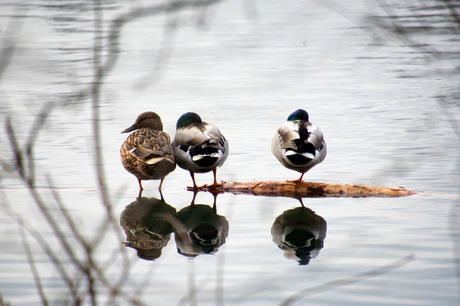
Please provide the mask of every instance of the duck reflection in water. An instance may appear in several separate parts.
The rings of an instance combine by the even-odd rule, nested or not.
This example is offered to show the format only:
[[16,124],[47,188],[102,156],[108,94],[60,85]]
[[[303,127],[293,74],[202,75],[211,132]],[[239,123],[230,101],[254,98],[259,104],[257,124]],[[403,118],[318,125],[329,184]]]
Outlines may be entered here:
[[311,259],[316,257],[324,245],[324,240],[326,236],[327,224],[325,220],[320,216],[316,215],[312,210],[304,206],[300,198],[300,201],[302,206],[285,211],[275,219],[271,229],[272,239],[284,252],[286,258],[297,260],[300,265],[308,265]]
[[120,219],[120,223],[126,233],[127,239],[126,246],[136,249],[139,258],[147,260],[154,260],[160,257],[163,249],[167,244],[171,237],[173,230],[174,217],[176,213],[176,209],[165,202],[162,196],[161,199],[153,198],[138,197],[137,200],[128,205],[121,214]]
[[193,200],[190,205],[182,209],[177,213],[176,217],[182,223],[181,229],[177,228],[175,234],[176,245],[179,253],[188,257],[195,257],[201,254],[213,254],[217,252],[219,247],[223,245],[228,234],[229,225],[227,219],[223,216],[217,214],[217,194],[213,193],[214,197],[213,207],[203,204],[195,204],[195,199],[198,192],[194,192]]

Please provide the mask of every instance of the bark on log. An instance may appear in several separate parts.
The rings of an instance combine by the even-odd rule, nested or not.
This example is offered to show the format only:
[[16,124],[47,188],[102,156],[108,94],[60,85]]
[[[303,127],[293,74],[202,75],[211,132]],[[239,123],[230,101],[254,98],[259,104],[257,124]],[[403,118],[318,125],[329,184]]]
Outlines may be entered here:
[[270,196],[283,196],[299,198],[306,197],[399,197],[412,195],[418,193],[413,191],[408,190],[403,187],[389,187],[373,186],[355,185],[331,183],[312,182],[266,181],[256,181],[252,182],[225,182],[215,188],[204,185],[198,189],[203,191],[226,192],[230,192],[236,194],[248,194]]

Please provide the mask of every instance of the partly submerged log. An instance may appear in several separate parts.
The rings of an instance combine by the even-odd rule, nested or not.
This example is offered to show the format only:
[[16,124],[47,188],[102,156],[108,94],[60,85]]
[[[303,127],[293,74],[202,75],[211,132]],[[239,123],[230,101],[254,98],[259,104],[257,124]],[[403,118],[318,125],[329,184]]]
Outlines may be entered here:
[[213,186],[202,186],[198,190],[206,191],[225,192],[229,192],[237,194],[248,194],[270,196],[283,196],[300,198],[305,197],[399,197],[412,195],[418,193],[401,187],[389,187],[373,186],[355,185],[332,183],[310,182],[300,181],[302,182],[278,181],[254,181],[252,182],[225,182],[217,188],[210,188]]

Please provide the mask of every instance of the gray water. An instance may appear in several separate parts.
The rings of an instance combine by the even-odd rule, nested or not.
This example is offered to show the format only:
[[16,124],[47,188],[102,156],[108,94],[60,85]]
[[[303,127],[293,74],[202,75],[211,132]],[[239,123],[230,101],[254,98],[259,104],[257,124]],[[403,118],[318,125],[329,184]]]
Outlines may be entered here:
[[[1,1],[0,26],[1,51],[0,108],[2,125],[0,131],[0,200],[0,293],[3,301],[16,305],[36,305],[47,299],[51,304],[66,304],[73,300],[68,287],[37,236],[44,240],[57,257],[80,293],[86,290],[85,275],[78,271],[36,201],[42,201],[58,224],[63,237],[69,241],[78,258],[85,258],[85,253],[61,212],[67,212],[81,235],[88,240],[98,239],[92,256],[107,281],[119,285],[121,295],[112,296],[95,272],[95,301],[122,304],[135,300],[147,305],[458,305],[460,300],[459,175],[459,28],[443,1],[388,2],[354,1],[344,4],[320,1],[224,1],[205,7],[187,7],[168,12],[152,13],[150,1],[102,1],[99,13],[89,1]],[[124,211],[140,211],[160,198],[157,181],[144,181],[143,200],[137,203],[138,189],[136,178],[124,170],[119,159],[119,149],[127,135],[119,133],[133,123],[138,114],[151,109],[161,115],[165,131],[173,137],[177,118],[188,110],[199,113],[203,119],[215,123],[230,142],[230,156],[218,172],[218,180],[239,181],[296,179],[299,174],[282,167],[270,152],[270,140],[280,124],[297,108],[307,109],[311,121],[321,127],[328,145],[328,157],[303,177],[308,181],[402,187],[422,193],[413,196],[396,198],[303,198],[307,214],[313,221],[308,226],[319,242],[307,265],[300,265],[293,252],[281,250],[276,243],[277,218],[301,207],[297,198],[218,194],[214,221],[220,232],[220,242],[211,253],[188,257],[172,231],[160,253],[149,254],[151,261],[139,258],[135,249],[123,246],[128,239],[119,222]],[[188,172],[178,168],[163,183],[164,210],[178,212],[190,206],[194,194],[185,188],[192,183]],[[6,126],[9,117],[20,148],[24,148],[33,135],[34,193],[18,175]],[[104,202],[95,165],[94,111],[100,114],[98,125],[101,137],[102,173],[108,195]],[[96,65],[107,64],[97,97],[88,93],[95,81],[95,52],[99,50]],[[199,192],[194,203],[214,206],[211,193]],[[115,18],[122,22],[116,46],[110,36]],[[213,174],[197,174],[198,184],[211,183]],[[45,297],[41,300],[32,268],[36,269]],[[48,116],[38,130],[34,123],[42,111]],[[109,203],[115,220],[110,224],[103,203]],[[83,304],[92,304],[89,296],[81,293]],[[134,15],[143,7],[144,15]]]

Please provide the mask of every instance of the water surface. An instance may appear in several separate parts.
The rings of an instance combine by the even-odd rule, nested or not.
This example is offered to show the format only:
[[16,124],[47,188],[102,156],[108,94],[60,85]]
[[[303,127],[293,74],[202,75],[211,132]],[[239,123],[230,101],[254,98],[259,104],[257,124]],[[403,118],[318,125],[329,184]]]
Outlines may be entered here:
[[[314,305],[400,305],[454,305],[459,303],[459,251],[458,160],[459,145],[458,60],[458,30],[445,7],[427,2],[418,7],[394,3],[383,8],[373,1],[327,6],[315,1],[288,4],[275,1],[254,2],[224,1],[206,8],[185,8],[169,13],[147,14],[123,24],[116,50],[109,48],[112,21],[152,4],[145,2],[102,1],[100,15],[94,13],[93,5],[84,1],[51,1],[15,3],[3,0],[0,20],[2,45],[13,49],[9,58],[3,46],[0,89],[2,123],[10,117],[20,146],[26,146],[35,119],[49,102],[53,104],[43,112],[48,115],[34,142],[35,190],[56,219],[61,232],[81,259],[85,253],[61,214],[61,202],[83,236],[97,244],[93,257],[111,283],[119,281],[123,294],[148,305],[218,304],[253,305],[309,304]],[[129,240],[119,222],[124,210],[139,204],[137,180],[123,169],[119,159],[119,149],[126,136],[120,134],[140,113],[150,109],[161,115],[166,132],[174,136],[176,120],[183,112],[194,111],[218,125],[230,143],[230,156],[218,173],[218,179],[229,181],[276,180],[295,179],[299,175],[281,166],[270,152],[270,141],[278,126],[297,108],[308,109],[311,121],[320,126],[328,144],[327,159],[304,176],[309,181],[405,187],[423,194],[399,198],[304,198],[305,209],[293,198],[219,194],[213,213],[214,197],[209,193],[199,193],[196,199],[208,221],[218,228],[220,241],[204,254],[181,245],[177,235],[160,225],[163,237],[162,248],[139,258],[136,250],[121,243]],[[17,305],[41,304],[26,251],[29,246],[47,299],[56,305],[72,299],[69,289],[37,238],[39,236],[50,245],[82,293],[85,280],[72,263],[30,192],[14,170],[1,170],[1,214],[0,293],[4,301]],[[104,179],[114,224],[106,223],[106,213],[97,181],[93,130],[94,96],[84,95],[95,81],[95,38],[101,37],[100,64],[115,58],[114,65],[106,68],[97,100]],[[301,260],[294,252],[277,247],[280,217],[300,208],[305,228],[317,239],[309,260]],[[164,181],[162,211],[181,213],[184,223],[192,221],[187,213],[194,195],[185,188],[192,183],[187,172],[177,167]],[[6,129],[1,128],[1,161],[6,165],[14,164]],[[158,181],[146,181],[142,202],[159,203]],[[102,303],[112,298],[101,281],[96,286],[96,299]],[[198,184],[211,183],[212,174],[197,174]],[[390,25],[404,27],[403,37],[392,32]],[[116,296],[117,303],[126,303],[123,297]],[[95,18],[103,18],[98,29]],[[148,215],[140,221],[155,219]]]

